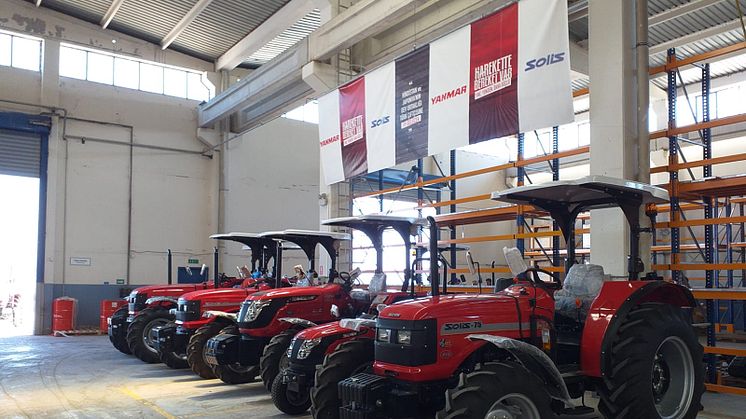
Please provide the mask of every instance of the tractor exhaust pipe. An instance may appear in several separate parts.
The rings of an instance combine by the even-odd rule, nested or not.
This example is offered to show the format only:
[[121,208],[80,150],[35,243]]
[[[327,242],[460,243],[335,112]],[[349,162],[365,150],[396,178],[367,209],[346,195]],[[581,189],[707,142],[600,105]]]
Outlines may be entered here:
[[168,249],[167,258],[167,273],[168,285],[172,285],[173,277],[172,279],[173,274],[172,265],[172,260],[173,258],[171,249]]
[[431,293],[433,297],[439,294],[439,287],[438,250],[438,230],[436,222],[432,216],[428,216],[427,220],[429,224],[429,234],[430,270]]
[[213,272],[214,278],[214,288],[217,289],[219,288],[219,280],[218,267],[219,257],[218,248],[214,246],[214,257],[213,264],[214,274]]

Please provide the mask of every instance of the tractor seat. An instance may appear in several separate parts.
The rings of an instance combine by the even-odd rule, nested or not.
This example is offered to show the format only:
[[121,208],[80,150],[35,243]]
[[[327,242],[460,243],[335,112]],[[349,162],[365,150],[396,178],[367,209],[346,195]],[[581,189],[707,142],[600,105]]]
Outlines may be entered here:
[[606,278],[603,267],[599,265],[587,264],[575,264],[570,269],[564,281],[563,288],[555,293],[555,309],[557,314],[582,322],[584,321],[592,303],[598,295]]
[[372,300],[371,293],[369,290],[359,289],[353,289],[350,293],[351,298],[354,300],[365,302],[369,304]]

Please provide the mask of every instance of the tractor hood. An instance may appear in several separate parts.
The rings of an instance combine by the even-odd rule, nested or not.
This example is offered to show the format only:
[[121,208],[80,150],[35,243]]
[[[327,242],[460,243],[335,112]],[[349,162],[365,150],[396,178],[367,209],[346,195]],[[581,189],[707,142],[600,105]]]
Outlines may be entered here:
[[317,296],[326,295],[333,295],[342,292],[342,286],[338,284],[326,284],[321,286],[299,287],[290,287],[264,291],[255,292],[247,297],[247,300],[254,300],[277,299],[297,297]]
[[142,295],[143,294],[149,298],[163,296],[175,297],[190,292],[198,290],[204,290],[209,284],[203,283],[198,284],[184,284],[162,285],[155,285],[139,287],[134,290],[132,294]]
[[206,300],[217,301],[237,301],[238,304],[248,295],[256,291],[254,288],[225,288],[221,289],[205,289],[188,292],[180,296],[180,300],[193,301],[197,300],[202,301]]
[[[517,284],[495,294],[474,294],[444,295],[432,297],[420,298],[408,301],[403,301],[384,308],[379,315],[379,319],[396,320],[421,320],[437,318],[444,318],[476,316],[481,316],[487,313],[500,315],[504,310],[506,314],[514,315],[516,311],[516,299],[528,301],[535,289],[530,285]],[[541,301],[545,298],[552,299],[544,292],[540,290],[537,293],[539,297],[539,306],[549,305],[553,306],[553,303]]]

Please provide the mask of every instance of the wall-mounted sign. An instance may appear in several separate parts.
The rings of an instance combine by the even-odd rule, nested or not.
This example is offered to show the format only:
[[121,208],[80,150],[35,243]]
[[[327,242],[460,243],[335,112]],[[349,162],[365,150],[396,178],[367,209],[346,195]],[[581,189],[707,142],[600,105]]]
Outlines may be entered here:
[[319,98],[320,155],[326,183],[331,184],[360,175],[487,140],[571,122],[574,118],[572,102],[567,14],[567,2],[560,0],[521,0],[364,75]]
[[188,263],[191,264],[198,264],[199,262],[199,260],[195,258],[190,258],[189,260],[188,258]]
[[119,285],[123,285],[125,284],[125,280],[123,279],[116,279],[116,284]]
[[91,266],[91,258],[87,257],[71,257],[70,260],[70,265],[75,266]]

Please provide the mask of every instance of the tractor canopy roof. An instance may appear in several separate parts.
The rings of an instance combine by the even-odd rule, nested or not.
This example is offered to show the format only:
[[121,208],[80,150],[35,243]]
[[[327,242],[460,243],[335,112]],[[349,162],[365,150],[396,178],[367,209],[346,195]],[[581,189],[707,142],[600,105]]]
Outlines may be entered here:
[[280,231],[273,231],[265,232],[260,234],[261,238],[266,238],[285,241],[293,243],[299,246],[305,253],[309,260],[314,259],[316,245],[320,244],[324,247],[332,259],[336,259],[336,253],[341,241],[350,240],[351,236],[346,233],[319,231],[291,229]]
[[374,246],[381,242],[383,231],[389,228],[396,230],[402,237],[405,242],[409,242],[409,236],[417,234],[419,227],[427,225],[427,221],[422,218],[412,217],[394,216],[379,214],[371,214],[367,215],[329,219],[322,222],[322,225],[352,228],[363,232],[370,238]]

